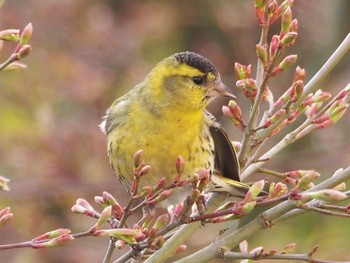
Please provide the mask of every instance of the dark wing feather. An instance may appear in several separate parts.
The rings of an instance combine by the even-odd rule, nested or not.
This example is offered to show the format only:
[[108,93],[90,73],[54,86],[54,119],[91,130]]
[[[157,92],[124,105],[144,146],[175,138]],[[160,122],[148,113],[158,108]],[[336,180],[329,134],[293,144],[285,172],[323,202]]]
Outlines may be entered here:
[[232,145],[232,144],[223,128],[218,124],[210,127],[210,132],[214,142],[215,154],[215,169],[220,172],[223,177],[231,179],[237,181],[241,181],[239,176],[240,170],[239,165],[236,153]]

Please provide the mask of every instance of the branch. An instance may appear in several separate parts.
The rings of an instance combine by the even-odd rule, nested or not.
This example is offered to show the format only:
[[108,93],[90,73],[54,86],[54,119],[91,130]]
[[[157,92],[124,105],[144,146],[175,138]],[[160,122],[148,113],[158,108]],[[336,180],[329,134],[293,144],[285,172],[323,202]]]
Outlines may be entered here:
[[[343,57],[347,53],[350,48],[350,32],[347,36],[331,56],[321,68],[314,76],[305,86],[304,92],[299,101],[301,103],[309,93],[317,91],[318,86],[322,81]],[[293,131],[287,135],[283,139],[267,152],[262,156],[259,158],[269,160],[287,146],[295,141],[295,138],[293,138]],[[256,172],[265,162],[256,162],[258,163],[253,163],[246,168],[240,176],[243,182],[250,175]]]
[[[164,245],[161,249],[155,252],[152,256],[148,258],[145,262],[150,263],[165,262],[169,258],[173,256],[177,248],[192,236],[201,226],[201,222],[196,222],[194,223],[188,224],[181,227]],[[226,199],[223,195],[215,193],[208,201],[207,207],[207,211],[210,212],[216,208]]]
[[247,253],[249,254],[235,252],[231,252],[227,251],[221,256],[225,259],[242,259],[261,260],[265,259],[278,260],[292,260],[303,261],[313,263],[345,263],[345,261],[342,262],[338,261],[329,261],[312,258],[312,257],[311,253],[303,254],[279,254],[271,255],[265,254]]
[[[305,211],[299,209],[295,210],[297,206],[295,202],[288,200],[267,210],[245,225],[240,228],[213,242],[207,246],[193,254],[176,262],[178,263],[182,263],[203,262],[208,261],[219,255],[220,249],[224,247],[227,249],[231,249],[237,246],[244,240],[248,239],[257,232],[271,227],[278,222],[280,222],[300,214]],[[336,172],[334,176],[306,191],[307,192],[315,191],[328,188],[331,188],[349,179],[350,179],[350,166],[344,170]]]

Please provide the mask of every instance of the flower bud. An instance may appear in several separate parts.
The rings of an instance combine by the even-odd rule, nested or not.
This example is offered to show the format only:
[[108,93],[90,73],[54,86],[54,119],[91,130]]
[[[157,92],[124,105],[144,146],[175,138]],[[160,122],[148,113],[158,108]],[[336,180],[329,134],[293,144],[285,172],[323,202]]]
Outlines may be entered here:
[[288,6],[286,10],[284,12],[282,16],[281,25],[281,29],[280,36],[282,37],[289,31],[292,20],[292,12],[290,7]]
[[283,37],[280,42],[280,44],[279,42],[280,47],[283,47],[288,46],[289,47],[293,45],[298,35],[297,32],[287,32]]
[[176,160],[176,169],[177,173],[181,175],[184,171],[185,166],[185,162],[184,158],[180,155],[179,155]]
[[280,253],[287,254],[293,252],[294,249],[296,245],[295,243],[291,243],[291,244],[286,245]]
[[280,9],[276,0],[273,0],[270,4],[268,8],[268,24],[271,26],[277,19],[281,14],[281,7]]
[[317,119],[313,120],[313,123],[317,124],[317,128],[324,128],[334,124],[335,123],[341,118],[342,118],[346,111],[349,105],[348,104],[338,100],[339,101],[335,101],[327,111]]
[[242,208],[242,212],[240,214],[241,216],[245,216],[246,215],[252,211],[256,205],[257,202],[255,201],[250,201],[252,202],[245,203]]
[[240,63],[235,63],[235,75],[237,80],[245,79],[250,77],[251,71],[251,65],[246,66],[244,65],[238,64]]
[[275,76],[292,67],[295,63],[297,59],[297,55],[290,55],[286,57],[285,57],[279,65],[272,70],[271,75],[274,76]]
[[154,193],[153,188],[150,186],[144,186],[140,191],[139,195],[141,196],[139,197],[147,197],[145,196],[149,197],[153,195]]
[[339,191],[345,191],[346,189],[346,184],[347,183],[343,182],[338,185],[332,188],[333,189]]
[[266,4],[266,0],[256,0],[255,3],[255,11],[257,19],[260,25],[263,25],[265,21],[265,12]]
[[143,150],[139,150],[134,154],[133,159],[134,163],[134,167],[137,168],[139,167],[143,160]]
[[34,243],[32,244],[32,248],[36,249],[43,248],[52,248],[64,246],[71,242],[75,238],[71,235],[65,234],[62,235],[57,237],[46,242],[42,243]]
[[256,52],[257,56],[260,60],[262,63],[265,69],[267,68],[268,64],[268,56],[267,51],[262,45],[258,44],[256,46]]
[[76,202],[76,204],[81,206],[88,210],[94,210],[93,208],[89,203],[89,202],[82,198],[78,198]]
[[165,187],[166,183],[166,179],[167,178],[163,177],[159,179],[156,186],[153,190],[153,192],[156,192]]
[[155,198],[146,202],[149,205],[154,205],[163,201],[168,198],[172,195],[172,189],[166,189],[168,190],[164,190]]
[[2,212],[2,215],[0,217],[0,227],[2,227],[12,220],[13,216],[13,213],[9,213],[9,209],[8,207],[8,212],[4,212],[2,211],[7,210],[7,208],[6,208],[0,212]]
[[314,179],[319,177],[320,175],[320,174],[313,170],[309,170],[303,171],[304,170],[299,170],[300,174],[301,172],[302,178],[298,181],[297,186],[297,188],[305,190],[305,189],[309,189],[309,185]]
[[20,45],[23,46],[27,44],[31,38],[32,36],[33,28],[32,23],[28,23],[30,24],[26,25],[22,32],[20,39]]
[[174,256],[176,256],[181,253],[185,251],[186,251],[187,247],[187,246],[183,244],[179,246],[174,253]]
[[21,59],[27,57],[30,53],[32,49],[33,48],[29,45],[25,45],[21,47],[18,52],[18,58]]
[[101,235],[101,236],[105,235],[109,235],[110,237],[114,237],[122,240],[128,244],[135,244],[136,242],[136,238],[142,234],[140,230],[127,228],[118,228],[116,229],[112,229],[100,230],[96,231],[96,235]]
[[246,195],[243,201],[244,202],[248,202],[252,200],[255,200],[258,195],[262,192],[265,184],[265,180],[261,180],[256,182],[251,186],[250,186],[249,190]]
[[33,239],[33,241],[38,241],[42,240],[55,238],[59,236],[71,234],[71,230],[70,229],[66,229],[60,228],[62,229],[58,229],[51,231],[47,232]]
[[165,227],[169,222],[169,216],[168,214],[164,214],[162,215],[161,215],[157,218],[155,223],[154,224],[152,228],[157,229],[155,230],[159,230]]
[[298,21],[297,19],[293,19],[290,26],[289,32],[297,32],[298,30]]
[[271,198],[276,198],[281,196],[287,193],[288,191],[288,187],[284,184],[280,182],[276,183],[271,183],[270,186],[269,190],[269,194]]
[[306,73],[305,69],[303,69],[298,66],[297,66],[294,73],[293,79],[293,83],[299,80],[302,81],[304,81],[306,77]]
[[271,125],[276,123],[280,121],[285,116],[286,112],[286,110],[285,109],[281,109],[279,110],[273,114],[270,118],[268,118],[262,126],[265,128],[267,128],[271,126]]
[[89,230],[89,232],[93,233],[97,230],[101,229],[102,225],[108,221],[111,216],[112,212],[112,208],[113,207],[109,206],[105,208],[104,208],[100,215],[100,216],[95,224]]
[[138,171],[137,176],[140,177],[141,177],[149,173],[151,169],[151,166],[149,165],[145,165]]
[[291,102],[296,102],[301,96],[302,95],[304,86],[303,81],[299,80],[295,82],[294,82],[291,88],[292,89],[291,96]]
[[147,228],[148,229],[153,221],[154,221],[155,215],[153,214],[149,214],[143,223],[142,226],[143,229]]
[[336,190],[332,189],[325,189],[313,192],[311,192],[307,193],[309,194],[311,198],[316,199],[323,201],[332,202],[337,201],[341,201],[347,198],[347,196],[346,194]]
[[118,203],[114,197],[109,193],[105,191],[104,191],[102,195],[104,202],[109,205],[113,205],[118,204]]
[[15,42],[16,42],[20,39],[19,30],[17,29],[7,29],[9,30],[4,30],[0,31],[0,40]]
[[270,48],[270,57],[272,58],[275,54],[277,50],[277,49],[279,46],[279,36],[275,35],[273,35],[271,39],[270,45],[269,50]]

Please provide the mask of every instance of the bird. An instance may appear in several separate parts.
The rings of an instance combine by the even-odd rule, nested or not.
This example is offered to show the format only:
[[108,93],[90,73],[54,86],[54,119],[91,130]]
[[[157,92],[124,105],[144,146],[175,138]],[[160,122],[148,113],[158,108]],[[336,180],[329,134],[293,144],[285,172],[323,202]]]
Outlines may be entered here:
[[[236,153],[224,129],[206,109],[207,105],[216,97],[224,96],[232,99],[236,98],[223,83],[216,67],[206,58],[194,52],[186,51],[171,55],[158,63],[142,81],[127,93],[114,101],[107,111],[100,126],[101,131],[107,136],[107,150],[110,164],[123,186],[130,192],[131,188],[134,168],[133,157],[135,152],[142,149],[145,163],[150,165],[150,172],[141,178],[139,187],[156,185],[159,179],[165,177],[170,183],[176,175],[175,162],[178,156],[182,156],[185,161],[183,174],[188,176],[203,168],[208,170],[210,175],[210,183],[206,190],[210,192],[226,192],[232,196],[243,197],[248,189],[247,185],[240,182],[239,173],[239,165]],[[166,201],[163,207],[181,202],[185,199],[189,192],[189,187],[179,187]]]

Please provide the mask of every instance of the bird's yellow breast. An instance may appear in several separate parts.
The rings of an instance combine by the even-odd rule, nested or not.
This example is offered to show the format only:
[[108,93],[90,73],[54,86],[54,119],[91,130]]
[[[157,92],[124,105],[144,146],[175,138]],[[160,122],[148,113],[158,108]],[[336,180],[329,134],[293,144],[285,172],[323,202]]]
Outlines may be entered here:
[[145,163],[151,165],[151,172],[141,179],[141,186],[146,185],[154,186],[161,177],[166,177],[170,182],[176,175],[175,161],[180,154],[186,160],[184,174],[189,175],[201,168],[213,169],[214,162],[213,157],[213,143],[207,125],[203,125],[209,119],[201,112],[189,113],[180,115],[170,110],[163,109],[161,113],[157,113],[144,109],[142,112],[136,105],[135,108],[130,108],[128,112],[128,121],[117,125],[108,135],[108,150],[111,165],[125,186],[130,189],[130,186],[133,174],[133,156],[136,151],[142,149],[144,152]]

